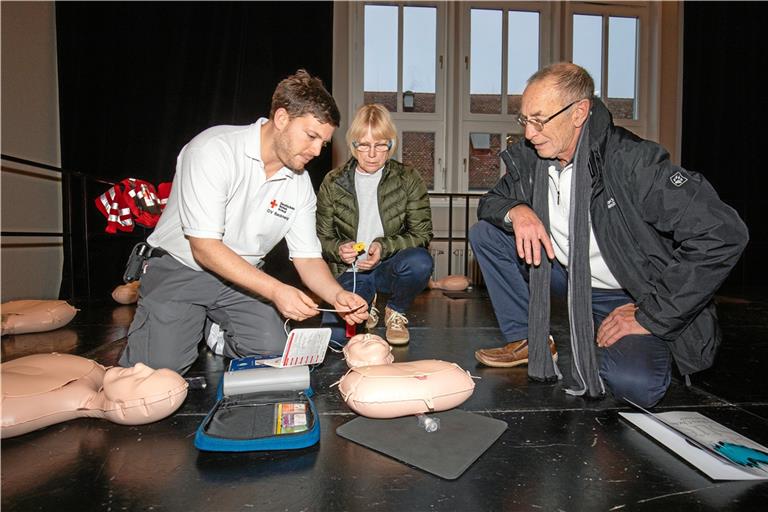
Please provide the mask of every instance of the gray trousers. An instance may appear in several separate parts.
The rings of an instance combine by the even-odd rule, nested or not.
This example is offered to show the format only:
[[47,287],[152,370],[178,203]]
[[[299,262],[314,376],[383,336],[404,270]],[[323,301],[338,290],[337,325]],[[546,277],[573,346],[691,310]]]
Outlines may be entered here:
[[135,316],[128,331],[128,343],[119,360],[120,366],[129,367],[141,362],[155,369],[169,368],[180,373],[186,372],[198,357],[198,347],[208,323],[217,323],[224,332],[224,356],[236,358],[259,354],[282,354],[286,339],[283,320],[274,307],[264,299],[241,291],[209,272],[193,270],[178,262],[170,255],[149,259],[147,269],[141,280],[140,295]]

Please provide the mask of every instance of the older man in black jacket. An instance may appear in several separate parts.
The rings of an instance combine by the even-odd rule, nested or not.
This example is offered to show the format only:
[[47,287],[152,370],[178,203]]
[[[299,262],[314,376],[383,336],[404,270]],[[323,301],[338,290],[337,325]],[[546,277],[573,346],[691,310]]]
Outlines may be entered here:
[[561,376],[549,330],[549,292],[567,294],[571,335],[570,347],[558,345],[568,393],[600,398],[608,388],[615,397],[649,407],[659,402],[669,387],[673,359],[684,376],[710,366],[721,338],[712,298],[737,261],[748,239],[747,228],[734,210],[721,201],[705,177],[672,164],[665,149],[614,125],[610,114],[601,101],[593,97],[594,83],[585,69],[570,63],[557,63],[540,70],[530,78],[523,96],[519,121],[525,130],[525,140],[501,153],[508,172],[480,201],[477,223],[468,235],[481,267],[506,344],[499,348],[477,350],[476,359],[489,366],[508,367],[528,362],[531,379],[549,381]]

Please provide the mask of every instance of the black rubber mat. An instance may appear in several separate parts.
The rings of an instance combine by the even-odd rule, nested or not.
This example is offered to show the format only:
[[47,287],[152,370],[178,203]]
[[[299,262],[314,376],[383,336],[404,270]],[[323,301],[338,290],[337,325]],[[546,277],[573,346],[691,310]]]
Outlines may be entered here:
[[419,425],[418,417],[410,416],[392,419],[374,419],[359,417],[337,428],[337,434],[349,440],[394,458],[405,463],[449,480],[458,478],[496,441],[507,428],[507,422],[460,410],[454,410],[427,415],[440,420],[440,428],[435,432],[428,432]]

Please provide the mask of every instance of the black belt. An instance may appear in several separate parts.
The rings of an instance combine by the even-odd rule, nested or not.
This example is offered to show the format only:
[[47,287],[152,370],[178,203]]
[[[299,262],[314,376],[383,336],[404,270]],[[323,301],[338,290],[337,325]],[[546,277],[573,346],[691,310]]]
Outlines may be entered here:
[[170,253],[163,249],[158,247],[154,247],[147,245],[148,247],[148,251],[146,254],[146,258],[161,257],[166,255]]

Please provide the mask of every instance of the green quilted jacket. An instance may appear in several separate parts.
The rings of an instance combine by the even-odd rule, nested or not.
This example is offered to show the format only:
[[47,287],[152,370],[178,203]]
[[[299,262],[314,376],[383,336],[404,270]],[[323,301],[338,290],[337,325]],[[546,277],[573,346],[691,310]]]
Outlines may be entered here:
[[[427,247],[433,236],[430,205],[426,187],[418,171],[390,158],[386,163],[378,189],[378,206],[385,235],[374,240],[382,246],[382,261],[401,250],[412,247]],[[354,175],[357,161],[352,157],[346,164],[329,172],[320,187],[317,198],[317,232],[322,245],[323,255],[335,276],[339,275],[349,268],[339,257],[338,249],[341,244],[356,240],[359,217],[358,204],[354,186]]]

